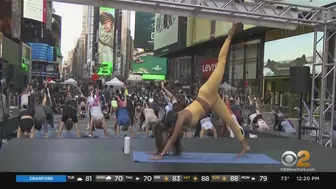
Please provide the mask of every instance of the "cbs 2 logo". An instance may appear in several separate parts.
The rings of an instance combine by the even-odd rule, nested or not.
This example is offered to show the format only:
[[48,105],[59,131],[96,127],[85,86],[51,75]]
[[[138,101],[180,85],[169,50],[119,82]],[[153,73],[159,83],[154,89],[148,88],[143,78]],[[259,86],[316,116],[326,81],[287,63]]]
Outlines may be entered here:
[[291,167],[296,165],[298,167],[310,167],[310,163],[308,162],[310,158],[310,154],[309,152],[305,150],[302,150],[297,153],[297,154],[292,151],[287,151],[282,154],[281,159],[282,164],[286,166],[287,167]]

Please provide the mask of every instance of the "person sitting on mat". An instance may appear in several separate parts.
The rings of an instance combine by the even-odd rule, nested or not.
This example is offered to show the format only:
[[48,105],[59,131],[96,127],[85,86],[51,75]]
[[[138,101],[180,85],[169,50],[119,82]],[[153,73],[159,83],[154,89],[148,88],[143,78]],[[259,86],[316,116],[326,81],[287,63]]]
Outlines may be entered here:
[[17,133],[17,138],[21,138],[23,137],[28,138],[26,137],[33,138],[34,138],[35,130],[34,128],[35,122],[34,118],[35,114],[35,94],[31,92],[30,92],[23,98],[27,98],[29,99],[24,99],[24,103],[26,101],[28,102],[26,106],[24,105],[22,106],[27,108],[25,109],[24,109],[19,113],[18,117],[19,123],[19,127]]
[[183,126],[193,126],[208,113],[212,110],[224,121],[230,126],[239,142],[242,144],[242,150],[238,156],[241,156],[251,149],[246,140],[242,134],[239,126],[232,117],[227,107],[220,96],[219,97],[218,90],[220,85],[224,74],[228,52],[229,50],[231,41],[235,32],[240,25],[235,23],[230,30],[228,36],[219,53],[218,62],[217,66],[209,78],[198,91],[198,95],[196,99],[189,105],[181,111],[175,114],[176,122],[172,136],[168,140],[162,153],[159,155],[151,157],[152,160],[160,160],[169,150],[173,145],[179,136],[181,130]]
[[207,117],[202,119],[201,121],[200,119],[201,129],[200,134],[200,138],[203,138],[205,133],[208,137],[212,137],[217,138],[217,132],[213,124],[212,123],[210,116],[210,115],[208,116]]
[[[78,122],[77,105],[77,101],[71,98],[71,96],[68,96],[68,100],[66,102],[65,106],[63,110],[63,114],[61,120],[59,128],[58,137],[60,137],[62,136],[62,132],[64,125],[67,130],[68,131],[72,130],[73,126],[75,126],[77,139],[78,138],[80,137],[80,134],[78,126]],[[70,95],[69,93],[68,95]]]
[[151,130],[153,125],[159,120],[156,114],[155,113],[154,109],[152,108],[151,103],[153,103],[153,99],[148,99],[148,100],[145,105],[145,107],[142,112],[140,125],[143,125],[142,129],[144,130],[145,128],[145,134],[146,138],[149,138],[149,130]]
[[93,103],[93,104],[90,108],[90,113],[91,115],[90,122],[89,137],[92,137],[93,129],[103,129],[105,137],[107,138],[108,137],[107,126],[107,122],[104,116],[101,108],[100,103],[98,98],[97,97]]

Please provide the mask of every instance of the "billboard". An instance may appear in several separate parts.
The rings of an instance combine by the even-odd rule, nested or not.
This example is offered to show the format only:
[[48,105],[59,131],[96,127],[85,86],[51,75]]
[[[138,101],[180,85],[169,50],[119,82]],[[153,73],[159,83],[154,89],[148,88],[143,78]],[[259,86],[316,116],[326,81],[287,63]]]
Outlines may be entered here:
[[4,0],[0,0],[0,32],[1,32],[6,36],[18,39],[20,40],[21,36],[21,23],[22,1],[20,0],[14,0],[10,1]]
[[178,42],[178,27],[179,23],[178,20],[179,20],[178,16],[167,15],[163,14],[155,14],[155,29],[154,50],[157,50],[168,46],[169,45],[173,44]]
[[[313,44],[314,33],[309,33],[291,37],[265,42],[264,53],[264,61],[263,76],[289,76],[289,70],[291,66],[310,66],[312,74],[313,54]],[[323,45],[322,43],[317,43],[317,50],[320,54],[322,53]],[[315,63],[321,63],[322,61],[318,55]],[[321,72],[321,67],[317,66],[315,71],[317,73]],[[317,38],[319,39],[324,35],[320,31]]]
[[54,63],[54,47],[44,43],[28,43],[30,46],[32,50],[32,61],[45,62]]
[[154,48],[155,25],[155,13],[136,12],[135,17],[135,33],[134,48],[141,48],[149,50],[153,50]]
[[167,59],[165,58],[156,57],[149,53],[150,54],[146,54],[147,53],[137,56],[133,62],[132,69],[133,67],[133,73],[142,74],[150,74],[165,75],[167,72]]
[[21,65],[23,69],[27,72],[29,71],[29,65],[30,65],[32,61],[31,56],[32,52],[31,51],[31,47],[28,45],[24,43],[22,43],[22,65]]
[[232,22],[212,21],[213,20],[204,19],[189,17],[187,21],[187,30],[186,45],[187,47],[204,42],[208,41],[214,38],[223,36],[227,35],[232,26]]
[[52,31],[54,35],[55,39],[55,46],[56,52],[57,57],[62,57],[61,49],[61,45],[62,27],[62,17],[58,15],[54,14],[52,16]]
[[47,15],[46,17],[47,9],[47,1],[45,0],[24,0],[23,3],[23,17],[29,19],[35,20],[41,22],[46,23]]
[[[113,8],[100,7],[99,26],[99,38],[98,45],[99,61],[99,65],[103,65],[99,69],[98,74],[99,76],[99,73],[104,73],[104,75],[113,72],[113,66],[115,41],[114,39],[115,35],[115,9]],[[112,69],[107,71],[106,69]]]

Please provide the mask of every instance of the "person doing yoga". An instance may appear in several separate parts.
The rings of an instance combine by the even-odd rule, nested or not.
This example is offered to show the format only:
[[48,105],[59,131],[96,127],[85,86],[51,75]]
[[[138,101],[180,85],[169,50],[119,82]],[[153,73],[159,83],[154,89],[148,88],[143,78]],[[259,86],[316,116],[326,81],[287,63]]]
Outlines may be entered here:
[[35,94],[31,92],[29,92],[25,97],[24,101],[28,103],[27,104],[26,109],[24,109],[20,112],[18,117],[19,121],[19,127],[17,133],[17,138],[23,138],[21,137],[30,138],[34,138],[35,130],[34,128],[35,124],[35,118],[34,120],[35,112]]
[[117,97],[119,105],[116,113],[117,121],[115,124],[115,132],[118,136],[120,133],[120,129],[123,131],[130,131],[131,137],[134,137],[133,129],[132,128],[132,124],[127,107],[127,97],[126,93],[125,95],[119,94],[121,95]]
[[93,131],[93,128],[98,129],[103,129],[105,137],[107,138],[108,137],[107,128],[107,122],[103,114],[101,107],[101,105],[98,98],[97,97],[93,103],[93,104],[90,108],[90,112],[91,116],[90,120],[89,137],[94,136],[92,135]]
[[235,135],[239,142],[241,142],[243,148],[238,156],[241,156],[250,149],[250,147],[241,132],[239,125],[235,122],[230,113],[228,109],[220,96],[219,97],[218,90],[220,85],[225,71],[226,61],[231,41],[235,32],[239,26],[239,24],[234,24],[230,30],[228,36],[225,41],[219,53],[217,66],[207,81],[199,90],[197,98],[189,105],[185,108],[179,112],[175,114],[176,122],[173,130],[172,135],[168,140],[163,151],[162,151],[160,155],[151,157],[152,160],[158,160],[162,159],[164,155],[168,152],[175,142],[180,135],[180,132],[183,126],[195,126],[201,118],[202,119],[208,113],[212,110],[224,121],[230,126]]
[[154,109],[152,107],[153,99],[148,99],[148,101],[146,103],[146,107],[144,108],[142,112],[140,125],[142,126],[143,124],[142,130],[145,129],[145,132],[146,138],[149,138],[149,130],[152,130],[152,126],[159,120],[156,114],[155,113]]
[[201,129],[200,134],[200,138],[203,138],[205,133],[208,137],[212,137],[217,138],[217,132],[213,124],[212,123],[211,118],[212,117],[208,116],[206,117],[201,120],[200,119]]
[[64,108],[63,113],[61,120],[60,126],[59,128],[58,137],[61,137],[64,125],[67,131],[71,131],[74,125],[76,130],[76,135],[79,139],[80,135],[80,134],[78,126],[78,122],[77,105],[77,101],[74,99],[72,99],[70,93],[68,93],[68,95],[66,103]]

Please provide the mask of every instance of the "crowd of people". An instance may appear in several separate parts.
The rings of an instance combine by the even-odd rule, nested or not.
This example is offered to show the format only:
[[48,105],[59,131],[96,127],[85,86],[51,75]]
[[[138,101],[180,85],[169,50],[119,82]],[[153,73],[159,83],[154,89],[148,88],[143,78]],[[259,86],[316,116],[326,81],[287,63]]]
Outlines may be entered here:
[[[181,152],[180,138],[199,137],[199,138],[210,137],[217,138],[219,133],[226,129],[229,131],[232,138],[237,138],[243,147],[242,154],[249,150],[249,146],[244,136],[249,136],[241,125],[243,125],[242,114],[239,110],[231,109],[231,104],[240,103],[239,99],[232,100],[225,95],[221,96],[218,93],[219,86],[223,76],[223,71],[225,68],[225,59],[230,43],[230,38],[234,32],[234,27],[222,48],[219,55],[219,62],[214,72],[198,91],[198,96],[194,98],[190,97],[180,98],[173,94],[165,82],[156,82],[154,88],[150,97],[145,96],[141,93],[129,90],[126,85],[122,88],[115,88],[107,86],[103,88],[95,86],[91,86],[87,95],[85,97],[81,92],[78,94],[72,94],[69,87],[66,91],[64,99],[65,101],[62,111],[62,115],[61,122],[58,129],[58,137],[63,137],[64,130],[67,132],[74,130],[76,137],[82,137],[80,131],[78,123],[79,119],[88,118],[88,137],[93,137],[94,130],[102,130],[106,138],[109,138],[107,121],[110,119],[115,120],[113,128],[115,134],[119,135],[121,131],[128,132],[130,137],[134,137],[136,132],[143,133],[146,138],[155,138],[155,144],[157,148],[155,159],[160,159],[167,153],[167,149],[174,147],[176,155]],[[34,138],[37,132],[44,132],[45,136],[48,137],[48,125],[54,128],[53,113],[53,101],[51,97],[50,90],[46,82],[42,92],[37,92],[32,89],[32,85],[29,85],[21,97],[21,106],[22,110],[18,116],[19,122],[19,128],[17,134],[17,138],[27,137]],[[260,114],[257,110],[250,115],[250,122],[257,127],[267,129],[268,127]],[[225,124],[220,132],[217,131],[213,123],[210,114],[215,113]],[[253,100],[249,99],[252,105]]]

